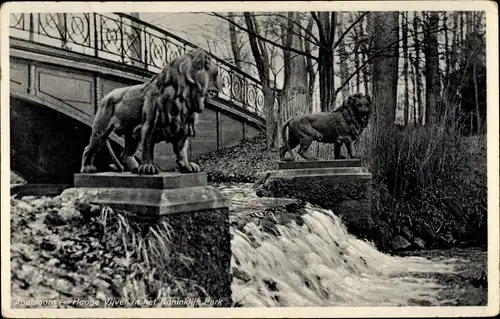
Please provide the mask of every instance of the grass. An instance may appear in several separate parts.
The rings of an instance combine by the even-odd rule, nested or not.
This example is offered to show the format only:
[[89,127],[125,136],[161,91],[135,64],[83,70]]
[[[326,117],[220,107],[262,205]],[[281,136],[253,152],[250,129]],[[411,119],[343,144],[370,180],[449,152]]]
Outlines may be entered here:
[[[104,306],[104,300],[111,299],[129,301],[151,300],[161,298],[169,299],[206,297],[206,291],[196,283],[183,278],[174,277],[168,271],[171,261],[170,228],[165,222],[153,225],[141,225],[130,220],[124,215],[109,208],[88,204],[83,197],[62,195],[52,198],[25,197],[21,199],[11,198],[11,256],[12,290],[13,297],[24,298],[67,300],[69,297],[86,298],[98,307]],[[144,306],[130,302],[125,307]],[[159,303],[151,306],[168,306]]]
[[114,211],[108,207],[103,207],[99,216],[94,219],[95,225],[101,230],[97,232],[102,234],[101,241],[107,251],[120,251],[122,256],[120,262],[127,267],[127,274],[124,281],[125,284],[119,288],[119,298],[127,300],[137,300],[167,298],[187,298],[206,297],[207,295],[203,288],[194,282],[171,276],[168,271],[171,257],[171,251],[170,242],[172,230],[166,222],[161,222],[156,225],[142,225],[132,222],[122,214]]

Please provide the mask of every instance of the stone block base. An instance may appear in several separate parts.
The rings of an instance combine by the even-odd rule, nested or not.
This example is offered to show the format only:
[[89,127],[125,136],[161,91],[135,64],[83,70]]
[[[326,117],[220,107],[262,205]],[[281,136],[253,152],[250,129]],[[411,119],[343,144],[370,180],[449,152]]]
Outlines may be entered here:
[[361,162],[351,161],[350,165],[360,165],[358,166],[347,166],[341,161],[295,162],[280,164],[283,169],[265,172],[256,183],[257,193],[260,196],[297,198],[330,210],[344,219],[349,229],[354,229],[361,234],[368,233],[374,225],[371,210],[371,188],[372,176],[365,168],[361,167]]
[[146,227],[164,221],[171,227],[170,240],[167,244],[171,249],[170,263],[165,267],[172,276],[190,280],[201,286],[212,300],[219,300],[214,306],[230,307],[232,303],[231,294],[231,280],[230,267],[231,253],[229,225],[229,200],[216,188],[206,185],[206,173],[196,174],[164,173],[152,176],[142,176],[126,173],[100,173],[96,174],[75,174],[75,188],[67,189],[61,196],[84,196],[92,203],[110,207]]
[[228,307],[232,306],[231,291],[231,284],[232,278],[230,273],[231,253],[231,237],[229,229],[229,208],[220,208],[218,209],[197,211],[186,214],[167,215],[162,218],[172,229],[171,246],[174,253],[168,268],[173,276],[192,280],[204,288],[212,300],[219,300],[223,303],[216,306]]

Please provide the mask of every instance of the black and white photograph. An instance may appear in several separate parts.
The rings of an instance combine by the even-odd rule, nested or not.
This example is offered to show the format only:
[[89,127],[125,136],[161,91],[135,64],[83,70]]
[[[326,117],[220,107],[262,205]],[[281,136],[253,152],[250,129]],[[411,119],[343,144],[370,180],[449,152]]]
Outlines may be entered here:
[[2,6],[1,41],[2,314],[7,317],[240,317],[493,316],[499,313],[499,179],[498,8],[490,1],[319,1],[251,2],[10,2]]

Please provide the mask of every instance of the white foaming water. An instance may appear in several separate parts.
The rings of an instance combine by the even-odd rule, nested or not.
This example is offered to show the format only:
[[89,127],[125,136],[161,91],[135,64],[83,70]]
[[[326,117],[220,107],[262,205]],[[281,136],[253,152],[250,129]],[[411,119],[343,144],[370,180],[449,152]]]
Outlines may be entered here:
[[418,278],[414,273],[446,273],[453,272],[452,260],[438,262],[419,257],[400,257],[387,255],[380,252],[370,243],[360,240],[348,233],[341,220],[330,211],[308,206],[303,216],[304,224],[300,226],[293,222],[287,225],[276,225],[279,233],[277,237],[261,231],[254,223],[247,224],[243,232],[233,229],[232,252],[232,267],[245,277],[244,281],[237,278],[232,279],[233,300],[247,307],[258,306],[377,306],[441,305],[449,300],[437,300],[441,287],[434,279]]
[[[384,254],[377,250],[373,244],[359,239],[349,233],[339,217],[335,215],[329,210],[314,208],[308,204],[306,208],[307,214],[303,215],[304,225],[298,225],[293,221],[286,225],[276,225],[280,236],[274,236],[263,231],[253,222],[246,224],[243,232],[232,228],[232,269],[238,275],[233,277],[233,300],[247,307],[260,306],[292,307],[305,306],[379,306],[440,305],[445,304],[451,300],[437,300],[442,288],[431,276],[417,276],[426,273],[452,273],[456,259],[433,261],[420,257],[401,257]],[[287,204],[290,199],[260,198],[256,196],[251,184],[218,185],[231,200],[232,218],[237,218],[238,214],[255,209]]]

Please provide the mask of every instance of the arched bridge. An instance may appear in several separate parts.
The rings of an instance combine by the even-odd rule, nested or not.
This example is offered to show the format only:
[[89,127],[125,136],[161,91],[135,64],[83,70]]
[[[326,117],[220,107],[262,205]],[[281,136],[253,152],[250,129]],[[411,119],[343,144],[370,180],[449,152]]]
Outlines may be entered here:
[[[100,99],[112,89],[144,82],[175,57],[197,47],[192,44],[166,31],[128,15],[117,13],[104,14],[96,13],[51,13],[41,14],[22,13],[10,15],[10,66],[11,168],[32,183],[71,183],[73,174],[79,170],[81,155],[90,135],[90,126]],[[257,135],[264,126],[264,95],[258,80],[214,56],[222,77],[224,86],[218,97],[213,99],[199,118],[196,137],[190,143],[190,156],[193,161],[202,154],[234,145],[242,140]],[[171,146],[161,143],[155,148],[157,163],[164,169],[175,167],[175,162]],[[114,151],[119,152],[123,142],[118,136],[112,136]],[[101,151],[100,163],[110,162]]]

